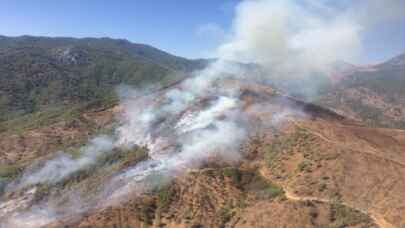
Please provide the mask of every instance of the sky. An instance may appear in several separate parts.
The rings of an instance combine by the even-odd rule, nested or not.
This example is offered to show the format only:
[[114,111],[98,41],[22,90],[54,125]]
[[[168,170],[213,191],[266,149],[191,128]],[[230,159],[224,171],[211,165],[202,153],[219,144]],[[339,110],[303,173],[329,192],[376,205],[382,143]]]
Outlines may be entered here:
[[[136,43],[146,43],[173,54],[190,58],[215,57],[215,50],[226,38],[232,28],[232,22],[235,15],[235,8],[241,0],[206,0],[202,1],[182,0],[127,0],[113,1],[91,0],[1,0],[0,5],[0,34],[10,36],[29,35],[57,37],[61,36],[76,37],[107,37],[127,39]],[[405,20],[399,20],[380,26],[376,26],[367,30],[363,39],[364,53],[355,62],[364,64],[381,62],[405,51]],[[334,1],[320,0],[337,7],[341,7],[338,3],[350,8],[351,0]]]

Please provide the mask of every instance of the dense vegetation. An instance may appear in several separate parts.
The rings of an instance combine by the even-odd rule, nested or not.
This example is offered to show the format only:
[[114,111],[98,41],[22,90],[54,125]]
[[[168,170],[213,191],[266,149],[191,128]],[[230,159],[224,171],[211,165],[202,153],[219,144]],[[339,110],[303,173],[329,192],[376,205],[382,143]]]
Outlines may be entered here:
[[125,40],[117,40],[105,38],[97,39],[50,38],[25,36],[12,38],[0,36],[0,120],[8,120],[26,114],[46,110],[52,107],[95,102],[102,102],[111,103],[116,99],[114,89],[116,85],[125,84],[137,87],[153,84],[159,84],[163,86],[185,77],[190,71],[200,68],[206,64],[206,60],[189,60],[169,54],[146,45],[131,43]]

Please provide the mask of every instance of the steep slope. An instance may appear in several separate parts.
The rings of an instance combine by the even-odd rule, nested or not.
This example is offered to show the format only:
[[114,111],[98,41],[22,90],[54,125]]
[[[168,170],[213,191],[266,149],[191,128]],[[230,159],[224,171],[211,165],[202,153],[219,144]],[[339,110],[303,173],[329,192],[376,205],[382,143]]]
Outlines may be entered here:
[[405,56],[401,55],[391,60],[379,65],[364,67],[358,67],[340,74],[345,74],[336,83],[326,90],[326,93],[321,95],[319,103],[351,116],[362,120],[374,126],[383,126],[395,128],[405,128],[405,94],[403,89],[405,85]]
[[[320,107],[302,102],[279,94],[269,87],[243,82],[241,86],[241,95],[244,109],[257,133],[253,133],[250,138],[240,149],[244,155],[244,160],[237,164],[228,164],[218,163],[215,159],[205,165],[202,170],[191,170],[172,182],[141,195],[127,196],[124,202],[101,210],[90,211],[80,218],[67,218],[51,224],[47,227],[97,227],[101,226],[126,227],[267,227],[355,227],[402,227],[405,223],[402,215],[405,202],[401,196],[405,188],[402,180],[405,164],[404,144],[405,132],[398,130],[370,128]],[[67,186],[88,186],[86,176],[67,182]],[[98,170],[102,173],[88,175],[96,180],[105,179],[109,174]]]
[[183,78],[191,71],[201,68],[207,63],[203,60],[189,60],[175,56],[146,45],[131,43],[125,40],[117,40],[105,38],[98,39],[88,38],[84,39],[64,38],[52,38],[23,36],[21,37],[0,37],[0,120],[5,120],[36,111],[46,111],[50,108],[80,103],[99,101],[108,103],[115,99],[114,88],[121,83],[139,87],[154,84],[164,86]]
[[276,161],[271,164],[268,173],[271,178],[283,186],[290,195],[297,199],[311,199],[324,202],[341,202],[345,205],[366,212],[380,224],[389,224],[381,227],[400,227],[405,224],[402,215],[404,202],[399,195],[404,187],[401,180],[404,170],[403,162],[404,158],[403,149],[403,143],[404,132],[385,129],[373,129],[355,126],[336,125],[323,122],[296,122],[292,125],[296,128],[294,135],[279,139],[280,143],[288,142],[271,151],[272,156]]
[[[143,223],[159,227],[324,227],[401,227],[405,225],[403,215],[405,202],[401,194],[405,189],[402,179],[405,171],[404,131],[387,129],[369,128],[323,109],[274,94],[271,89],[267,89],[257,85],[245,86],[243,94],[247,112],[250,112],[251,119],[258,122],[257,126],[264,126],[273,121],[280,112],[290,112],[280,124],[272,125],[261,130],[261,134],[253,136],[241,149],[245,154],[245,159],[235,168],[226,168],[213,164],[208,169],[192,172],[170,185],[170,193],[157,193],[150,196],[148,210],[136,207],[137,203],[128,202],[122,206],[95,213],[72,225],[72,227],[84,227],[105,224],[140,227]],[[263,107],[272,107],[263,112],[251,107],[258,104]],[[159,198],[165,196],[164,207],[160,206]],[[143,212],[143,216],[132,216]]]

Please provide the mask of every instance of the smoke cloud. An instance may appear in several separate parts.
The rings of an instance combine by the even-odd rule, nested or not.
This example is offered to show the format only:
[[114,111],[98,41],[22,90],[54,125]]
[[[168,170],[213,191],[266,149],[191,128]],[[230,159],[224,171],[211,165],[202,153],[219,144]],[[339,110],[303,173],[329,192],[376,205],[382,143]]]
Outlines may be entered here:
[[363,43],[367,32],[378,26],[382,26],[386,23],[404,19],[405,2],[400,0],[385,1],[381,0],[359,1],[323,1],[307,0],[303,1],[291,0],[247,0],[241,2],[236,8],[232,31],[227,42],[221,45],[218,50],[218,55],[221,60],[256,63],[265,69],[266,78],[294,92],[298,92],[308,98],[314,97],[320,88],[334,71],[336,63],[342,61],[356,62],[364,54]]
[[339,60],[351,60],[360,54],[365,33],[374,26],[404,18],[405,3],[400,0],[385,1],[377,0],[333,3],[324,1],[316,1],[312,0],[300,1],[289,0],[285,1],[275,0],[246,0],[237,6],[233,27],[233,33],[229,41],[219,47],[219,57],[227,60],[255,62],[267,67],[276,72],[307,72],[327,70],[328,65]]
[[75,158],[70,154],[62,152],[58,152],[54,158],[48,161],[42,166],[38,169],[37,165],[26,169],[26,170],[19,181],[18,179],[18,183],[13,184],[10,186],[16,185],[20,188],[41,183],[49,183],[51,184],[56,183],[67,177],[71,174],[85,168],[90,166],[96,163],[98,158],[101,154],[111,152],[114,147],[114,142],[112,138],[108,136],[102,135],[93,139],[86,145],[80,149],[79,154],[80,152],[79,158]]
[[236,14],[236,18],[234,22],[234,34],[231,40],[220,47],[219,53],[222,58],[238,61],[249,61],[258,63],[276,73],[286,75],[289,73],[302,74],[317,71],[325,71],[329,64],[337,60],[350,58],[356,55],[361,47],[361,43],[360,36],[361,26],[348,18],[345,14],[329,15],[328,17],[314,13],[309,10],[305,6],[294,1],[276,1],[264,0],[262,1],[244,1],[237,7]]

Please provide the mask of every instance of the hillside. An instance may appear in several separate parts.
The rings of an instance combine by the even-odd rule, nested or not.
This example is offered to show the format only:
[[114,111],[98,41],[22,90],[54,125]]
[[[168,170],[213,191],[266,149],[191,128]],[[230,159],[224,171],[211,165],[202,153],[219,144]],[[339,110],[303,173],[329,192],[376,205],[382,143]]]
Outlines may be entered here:
[[206,64],[206,60],[190,60],[172,55],[147,45],[131,43],[125,40],[117,40],[106,38],[97,39],[91,38],[80,39],[68,38],[54,38],[23,36],[19,37],[8,37],[0,36],[0,121],[14,118],[26,114],[40,111],[45,113],[50,109],[63,109],[64,106],[77,105],[94,102],[109,103],[115,99],[114,91],[115,85],[124,84],[139,87],[158,84],[164,86],[183,78],[193,70],[201,68]]
[[[401,179],[405,171],[404,143],[405,133],[399,130],[370,128],[320,107],[302,102],[279,94],[271,88],[258,84],[242,82],[240,97],[243,103],[244,110],[255,129],[241,148],[244,159],[236,164],[222,163],[212,160],[199,170],[190,170],[180,177],[146,193],[126,196],[123,202],[100,209],[88,210],[81,216],[66,217],[51,223],[47,227],[232,227],[268,227],[269,223],[276,227],[402,227],[405,223],[402,216],[405,203],[401,195],[405,188]],[[22,189],[18,192],[8,192],[2,197],[5,201],[0,207],[0,216],[7,216],[12,210],[9,204],[20,210],[44,201],[51,205],[77,208],[81,203],[70,205],[68,200],[72,191],[91,202],[91,196],[99,191],[97,186],[101,186],[118,171],[147,159],[141,148],[131,151],[118,151],[99,160],[93,172],[91,167],[71,176],[62,182],[54,185],[38,185],[34,190]],[[79,118],[80,122],[70,124],[62,122],[22,133],[23,145],[31,148],[39,143],[28,144],[34,137],[45,149],[43,154],[31,155],[31,150],[21,150],[20,140],[5,140],[0,144],[8,143],[14,151],[5,150],[11,165],[45,156],[55,144],[56,136],[60,140],[82,138],[81,123],[88,121],[105,130],[111,128],[114,115],[122,111],[119,107],[102,111],[89,110]],[[28,218],[20,221],[19,225],[33,225],[38,217]],[[269,124],[279,117],[279,113],[286,113],[281,124]],[[142,182],[137,182],[136,187],[142,189]],[[270,108],[258,111],[257,106]],[[18,175],[18,170],[6,175]],[[78,144],[69,144],[72,149]],[[48,138],[49,133],[54,137]]]
[[[0,228],[83,227],[271,227],[308,228],[373,227],[388,228],[405,226],[405,199],[402,194],[405,190],[405,131],[389,128],[373,127],[369,125],[386,125],[398,128],[403,116],[392,117],[388,107],[405,104],[399,84],[404,82],[402,75],[402,56],[367,70],[341,63],[340,68],[351,72],[339,79],[319,101],[337,111],[289,96],[253,77],[229,76],[215,78],[215,65],[199,77],[189,77],[190,72],[207,64],[206,60],[189,60],[174,56],[145,45],[133,44],[123,40],[26,37],[0,37],[0,83],[2,120],[0,124]],[[137,89],[128,89],[127,94],[118,101],[115,91],[116,86],[123,83]],[[372,118],[370,108],[382,111],[378,119]],[[368,111],[359,111],[360,103],[367,107]],[[248,70],[237,73],[255,74]]]
[[319,103],[329,107],[341,113],[357,118],[366,122],[373,126],[382,126],[396,128],[405,128],[405,94],[403,89],[405,85],[405,56],[401,55],[386,62],[378,65],[353,68],[348,71],[340,73],[344,76],[327,89],[325,93],[320,95]]
[[[318,227],[401,227],[405,225],[403,216],[405,202],[401,196],[405,186],[401,180],[405,169],[404,145],[405,132],[397,130],[369,128],[355,121],[343,117],[320,107],[308,104],[277,94],[271,89],[260,85],[244,83],[241,94],[245,111],[254,125],[260,129],[260,134],[252,134],[249,139],[241,148],[245,159],[236,165],[209,163],[201,170],[191,170],[172,183],[149,194],[133,198],[118,206],[110,207],[100,211],[88,214],[78,221],[60,221],[70,227],[86,227],[107,225],[138,227],[150,226],[155,227],[269,227]],[[281,112],[289,113],[281,124],[268,125]],[[256,105],[271,108],[264,111],[255,109]],[[55,223],[56,228],[61,223]]]

